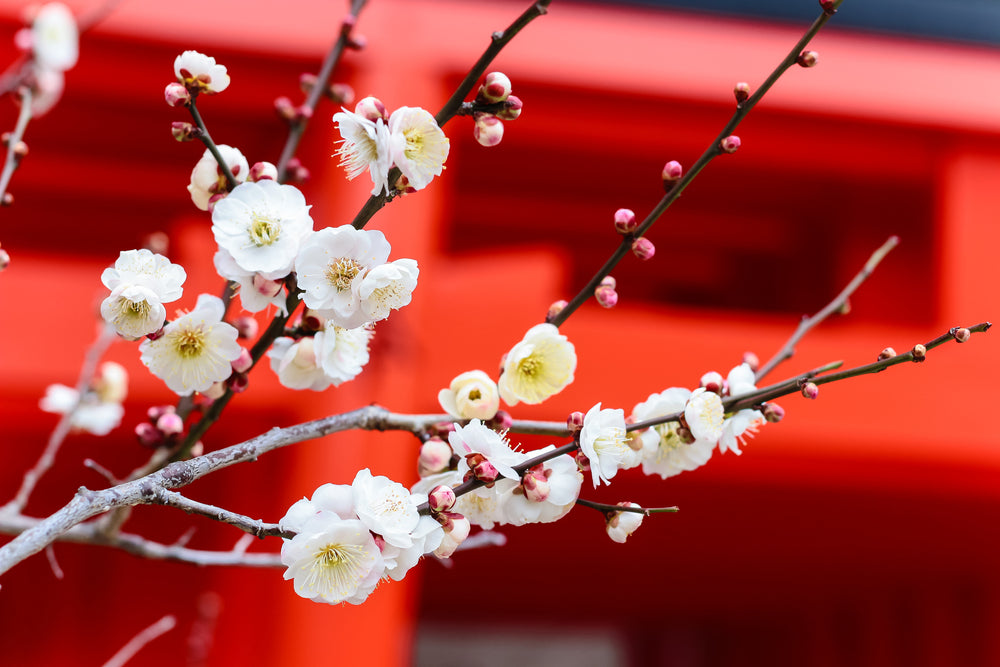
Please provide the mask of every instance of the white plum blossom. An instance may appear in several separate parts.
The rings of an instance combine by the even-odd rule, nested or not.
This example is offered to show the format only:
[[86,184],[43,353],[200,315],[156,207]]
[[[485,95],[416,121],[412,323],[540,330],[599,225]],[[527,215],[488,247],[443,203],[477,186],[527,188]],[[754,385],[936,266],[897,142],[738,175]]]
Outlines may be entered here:
[[304,337],[298,340],[287,337],[278,337],[267,352],[272,370],[278,375],[279,381],[285,387],[298,390],[305,389],[321,391],[329,387],[332,381],[324,372],[319,361],[314,337]]
[[155,340],[146,340],[140,345],[141,361],[174,392],[182,396],[208,390],[213,384],[227,380],[232,373],[231,362],[240,357],[243,348],[237,343],[238,332],[233,326],[222,321],[225,311],[222,299],[203,293],[198,299],[195,309],[173,321],[163,328],[163,334]]
[[333,511],[321,510],[302,521],[294,538],[284,540],[281,551],[281,561],[287,568],[283,576],[285,580],[292,579],[295,592],[302,597],[318,602],[361,604],[376,588],[385,571],[385,565],[379,549],[372,534],[360,520],[343,518]]
[[387,543],[382,547],[382,556],[385,563],[385,575],[396,581],[400,581],[409,570],[416,565],[421,556],[438,550],[445,536],[442,526],[432,516],[425,515],[420,517],[416,526],[410,534],[412,545],[406,549]]
[[702,439],[716,444],[722,436],[724,421],[724,409],[719,395],[699,387],[691,395],[684,409],[684,415],[691,433],[696,439]]
[[101,304],[101,316],[122,336],[133,339],[158,331],[163,325],[167,311],[162,304],[178,300],[182,295],[186,272],[180,265],[173,264],[165,257],[145,249],[121,252],[113,268],[105,269],[101,277],[102,282],[112,293]]
[[[227,180],[217,161],[207,148],[191,173],[190,183],[187,187],[193,202],[198,208],[205,211],[209,210],[211,200],[214,195],[225,195],[228,191],[228,185]],[[246,181],[249,170],[249,165],[247,160],[239,150],[224,144],[218,144],[217,148],[223,160],[229,168],[238,184]]]
[[[743,409],[725,419],[721,435],[718,442],[720,452],[731,451],[741,455],[739,444],[747,433],[754,434],[765,421],[760,410]],[[726,384],[728,395],[732,398],[751,393],[756,390],[754,372],[748,364],[744,363],[733,368],[727,376]]]
[[[709,440],[696,439],[688,445],[677,432],[681,425],[676,421],[657,425],[645,430],[640,434],[642,444],[642,464],[643,472],[648,475],[657,474],[665,479],[685,471],[693,470],[705,464],[711,457],[716,443]],[[635,406],[632,414],[637,422],[677,413],[683,413],[692,392],[685,388],[672,387],[658,394],[651,394],[647,400]]]
[[520,476],[512,467],[521,462],[522,456],[510,448],[508,442],[498,433],[488,428],[479,419],[473,419],[466,426],[456,425],[454,430],[449,433],[449,442],[454,452],[460,457],[459,466],[459,471],[464,474],[469,468],[464,457],[469,454],[476,453],[482,454],[497,470],[501,476],[520,482]]
[[351,329],[364,325],[370,321],[362,310],[360,299],[354,288],[355,284],[362,281],[367,271],[387,261],[391,249],[382,232],[371,230],[357,230],[349,224],[334,228],[325,228],[312,233],[302,244],[295,261],[298,285],[304,292],[302,299],[309,308],[319,311],[338,326]]
[[[479,487],[458,497],[451,511],[460,513],[472,524],[488,530],[499,524],[505,523],[504,507],[505,499],[520,484],[516,479],[499,478],[491,487]],[[439,484],[454,488],[463,482],[464,473],[456,470],[435,474],[421,479],[410,489],[415,493],[427,493]]]
[[213,260],[216,271],[222,277],[239,285],[238,291],[243,309],[249,312],[258,312],[270,306],[275,306],[281,314],[286,314],[286,299],[283,291],[279,285],[277,290],[268,289],[263,290],[258,287],[262,281],[269,286],[273,282],[264,275],[254,272],[245,270],[239,266],[228,251],[221,249],[216,252]]
[[619,469],[628,467],[636,461],[635,452],[629,447],[623,409],[602,409],[599,402],[586,413],[580,435],[580,448],[590,461],[593,485],[596,489],[602,481],[608,485]]
[[453,379],[447,389],[440,390],[438,397],[439,404],[450,416],[461,420],[472,419],[489,420],[495,416],[499,407],[499,395],[497,385],[484,371],[474,370],[459,374]]
[[279,522],[279,526],[282,530],[294,532],[301,532],[305,521],[321,511],[327,511],[332,512],[344,519],[357,519],[353,506],[353,491],[349,485],[337,485],[326,483],[317,488],[310,499],[303,498],[293,504]]
[[70,424],[72,429],[102,436],[119,426],[125,410],[121,404],[127,391],[127,373],[122,365],[112,362],[104,362],[100,368],[100,373],[91,387],[81,396],[76,389],[60,384],[52,384],[47,387],[45,396],[40,400],[40,407],[43,411],[59,414],[72,413]]
[[573,381],[577,360],[574,345],[551,323],[542,323],[531,328],[520,341],[507,353],[498,385],[500,395],[508,405],[513,406],[522,401],[529,404],[540,403],[560,391]]
[[62,3],[55,2],[42,5],[33,19],[30,32],[32,52],[36,63],[43,70],[61,72],[71,69],[77,62],[79,50],[79,37],[77,23],[70,9]]
[[340,165],[346,169],[348,180],[352,180],[366,171],[370,173],[373,183],[371,194],[376,195],[389,191],[388,174],[392,161],[389,130],[385,122],[380,118],[373,121],[345,109],[333,116],[342,138],[340,146],[336,152],[340,157]]
[[426,495],[416,501],[406,488],[384,476],[374,477],[367,468],[357,473],[352,484],[353,503],[359,519],[374,533],[379,535],[389,544],[402,548],[411,547],[413,543],[410,535],[417,525],[420,516],[417,510],[417,504],[426,500]]
[[303,195],[297,188],[270,180],[240,183],[226,198],[216,203],[212,213],[212,231],[218,246],[228,251],[239,266],[246,271],[263,273],[269,279],[283,278],[291,272],[302,241],[313,231],[313,221]]
[[427,186],[434,177],[440,175],[449,152],[449,141],[438,125],[432,114],[420,107],[400,107],[393,112],[389,119],[389,126],[392,160],[406,178],[410,187],[418,191]]
[[411,259],[400,259],[393,262],[376,266],[365,273],[360,281],[356,281],[352,288],[356,287],[361,309],[365,316],[366,322],[376,322],[387,318],[392,310],[397,310],[410,303],[416,285],[419,272],[416,261]]
[[323,372],[335,387],[358,376],[370,359],[368,345],[374,334],[373,330],[366,327],[360,327],[352,329],[345,329],[328,322],[325,329],[315,335],[318,352],[318,358]]
[[[548,487],[544,499],[535,501],[521,489],[504,496],[502,509],[503,523],[519,526],[529,523],[547,523],[557,521],[563,517],[574,507],[582,485],[583,477],[573,457],[564,454],[544,462],[541,466]],[[553,444],[544,448],[524,455],[524,460],[546,453],[556,448]]]
[[174,72],[177,80],[191,91],[207,94],[213,94],[221,92],[229,86],[230,82],[226,67],[218,64],[214,58],[189,49],[174,59]]
[[[619,543],[625,543],[628,537],[636,531],[641,524],[644,517],[643,513],[637,512],[619,511],[608,516],[606,523],[607,533],[612,540]],[[641,507],[635,503],[619,503],[619,504],[635,508]]]

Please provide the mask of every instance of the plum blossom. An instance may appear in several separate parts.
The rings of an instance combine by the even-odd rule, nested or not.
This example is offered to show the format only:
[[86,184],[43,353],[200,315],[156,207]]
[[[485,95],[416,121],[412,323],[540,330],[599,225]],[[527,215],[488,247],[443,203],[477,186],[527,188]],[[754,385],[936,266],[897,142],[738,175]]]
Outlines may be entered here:
[[162,327],[166,317],[166,310],[163,304],[178,300],[182,295],[186,272],[180,265],[173,264],[165,257],[145,249],[121,251],[113,268],[105,269],[101,277],[102,283],[112,292],[101,304],[101,316],[122,336],[133,339],[155,332]]
[[474,370],[459,374],[453,379],[447,389],[440,390],[438,397],[439,405],[451,416],[459,420],[472,419],[489,420],[495,416],[499,406],[499,395],[496,383],[484,372],[480,370]]
[[[608,514],[606,522],[606,529],[609,536],[613,541],[620,543],[625,543],[628,537],[638,529],[642,522],[645,514],[637,512],[619,511]],[[636,508],[641,506],[635,503],[627,502],[618,504],[621,505]]]
[[[657,474],[665,479],[685,471],[693,470],[705,464],[711,457],[716,443],[705,439],[696,439],[688,444],[679,433],[680,424],[676,421],[656,425],[643,431],[640,435],[642,443],[642,464],[643,472],[648,475]],[[636,421],[644,421],[684,411],[687,402],[691,395],[691,391],[685,388],[672,387],[658,394],[651,394],[647,400],[635,406],[632,414]]]
[[440,175],[449,152],[449,141],[438,125],[433,115],[419,107],[400,107],[393,112],[389,119],[389,126],[392,160],[407,179],[409,186],[416,190],[425,188],[434,177]]
[[498,433],[488,428],[479,419],[473,419],[466,426],[456,425],[454,430],[449,433],[449,442],[454,452],[460,456],[459,471],[464,474],[469,469],[464,457],[469,454],[477,453],[483,455],[496,468],[500,475],[512,480],[520,481],[520,476],[512,467],[521,462],[521,455],[511,449],[507,441]]
[[127,389],[127,371],[120,365],[113,362],[104,362],[100,368],[100,373],[90,388],[81,395],[76,389],[60,384],[53,384],[47,387],[45,396],[40,402],[40,407],[43,411],[59,414],[72,413],[70,424],[72,429],[91,433],[95,435],[105,435],[118,426],[124,414],[123,402]]
[[[503,497],[503,523],[520,526],[529,523],[548,523],[561,519],[574,507],[582,486],[583,478],[573,457],[564,454],[544,462],[535,468],[545,479],[545,493],[532,497],[532,493],[524,491],[524,485]],[[525,460],[553,450],[556,446],[550,445],[542,449],[523,455]]]
[[684,409],[684,415],[691,433],[696,439],[702,439],[715,443],[722,437],[724,421],[724,409],[719,395],[702,387],[695,390],[690,396]]
[[[228,191],[227,179],[215,158],[207,148],[191,173],[190,183],[187,187],[193,202],[199,209],[208,211],[215,195],[225,196]],[[218,144],[217,148],[223,160],[229,168],[237,183],[242,183],[246,181],[249,170],[249,165],[247,160],[239,150],[224,144]]]
[[230,82],[226,67],[218,64],[214,58],[189,49],[174,59],[174,72],[179,82],[185,85],[193,94],[197,92],[208,94],[213,94],[221,92],[229,86]]
[[227,250],[240,268],[246,271],[262,273],[268,279],[282,278],[291,272],[302,241],[313,231],[313,221],[303,195],[297,188],[270,180],[241,183],[224,199],[217,202],[212,213],[212,232],[220,248]]
[[366,171],[370,173],[373,183],[372,195],[377,195],[389,191],[388,174],[391,164],[390,139],[388,125],[380,118],[373,121],[358,114],[345,109],[332,117],[337,124],[342,140],[336,154],[340,156],[340,165],[346,169],[348,180],[352,180]]
[[387,318],[392,310],[397,310],[410,303],[419,272],[416,261],[411,259],[400,259],[393,262],[379,265],[364,273],[361,280],[352,284],[352,290],[356,287],[361,309],[365,316],[366,322],[376,322]]
[[[739,444],[748,433],[752,435],[765,421],[762,413],[758,410],[743,409],[725,419],[721,435],[718,442],[720,452],[731,451],[741,455]],[[736,397],[750,393],[756,390],[754,372],[748,364],[744,363],[733,368],[727,376],[726,385],[729,397]]]
[[370,359],[368,345],[375,332],[371,329],[366,327],[346,329],[327,322],[325,330],[317,333],[315,343],[319,350],[318,357],[321,369],[335,387],[358,376]]
[[574,347],[555,325],[543,323],[530,328],[522,340],[507,353],[498,385],[500,395],[508,405],[513,406],[522,401],[529,404],[537,404],[559,392],[573,381],[577,360]]
[[249,312],[258,312],[270,306],[275,306],[281,314],[286,314],[286,298],[279,282],[276,289],[273,289],[274,281],[266,278],[263,274],[245,270],[237,264],[230,253],[224,249],[219,249],[213,259],[216,271],[222,277],[239,285],[238,291],[243,309]]
[[62,3],[54,2],[43,5],[35,16],[30,29],[30,43],[35,62],[43,71],[63,72],[72,68],[77,62],[79,50],[79,37],[77,23],[70,9]]
[[297,340],[287,337],[278,337],[267,352],[272,370],[278,375],[279,381],[285,387],[298,390],[305,389],[320,391],[327,389],[332,381],[323,371],[317,353],[315,337],[305,337]]
[[580,436],[580,448],[590,461],[593,485],[596,489],[602,481],[608,485],[619,469],[629,467],[637,456],[627,443],[626,427],[623,409],[602,409],[599,402],[586,413]]
[[[462,515],[472,524],[488,530],[499,524],[505,523],[504,506],[506,496],[510,495],[518,485],[518,481],[514,479],[500,478],[490,487],[480,487],[460,496],[451,510]],[[422,478],[410,489],[415,493],[426,493],[441,483],[453,488],[462,483],[464,475],[459,471],[449,471]]]
[[222,321],[226,309],[220,298],[203,293],[198,299],[195,309],[173,321],[163,328],[163,335],[154,340],[145,340],[140,346],[141,361],[174,392],[182,396],[208,390],[213,384],[226,380],[232,373],[231,362],[240,357],[242,349],[236,341],[238,333],[234,327]]

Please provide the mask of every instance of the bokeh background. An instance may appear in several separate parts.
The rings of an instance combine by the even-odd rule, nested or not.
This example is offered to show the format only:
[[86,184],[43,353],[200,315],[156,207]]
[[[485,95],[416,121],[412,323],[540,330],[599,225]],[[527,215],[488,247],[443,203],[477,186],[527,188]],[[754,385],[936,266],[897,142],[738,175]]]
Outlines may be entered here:
[[[599,514],[580,508],[556,525],[507,530],[508,546],[459,554],[448,569],[433,561],[382,587],[362,606],[324,607],[299,599],[277,571],[227,570],[145,561],[99,547],[56,545],[63,580],[37,555],[0,580],[0,664],[100,664],[164,612],[177,615],[180,627],[151,643],[134,661],[146,665],[554,665],[983,666],[1000,664],[1000,539],[1000,444],[994,408],[1000,348],[990,334],[936,350],[926,363],[823,388],[818,401],[787,397],[785,422],[764,429],[740,457],[716,455],[705,468],[665,481],[625,472],[589,498],[681,507],[680,514],[652,518],[623,546],[607,539]],[[781,346],[800,318],[827,303],[891,233],[902,242],[851,302],[851,311],[810,334],[773,380],[835,360],[867,364],[886,345],[904,351],[949,329],[997,317],[997,249],[1000,245],[1000,10],[993,2],[849,2],[814,42],[821,64],[790,71],[740,128],[741,151],[712,163],[649,235],[658,252],[648,264],[630,257],[615,271],[621,303],[609,312],[589,303],[563,327],[580,355],[576,383],[542,406],[517,408],[516,417],[555,419],[597,403],[627,409],[668,386],[693,386],[707,370],[728,371],[749,349],[765,359]],[[206,439],[209,448],[232,444],[269,429],[376,402],[399,411],[437,412],[436,393],[457,373],[477,367],[494,374],[501,356],[558,298],[570,298],[617,243],[611,215],[622,206],[644,215],[658,201],[663,162],[692,163],[731,114],[734,82],[758,86],[819,11],[811,2],[557,2],[497,59],[526,108],[496,149],[476,145],[468,120],[447,124],[452,150],[445,173],[424,191],[391,204],[374,219],[399,256],[418,259],[422,276],[412,304],[379,326],[368,368],[358,380],[320,394],[287,391],[263,368]],[[101,270],[153,231],[169,233],[171,258],[188,269],[184,309],[203,291],[218,293],[209,216],[193,207],[184,188],[203,147],[171,140],[170,121],[188,119],[162,102],[175,56],[185,49],[203,50],[230,68],[231,88],[199,105],[215,141],[239,147],[251,161],[276,160],[287,133],[271,104],[281,94],[299,102],[299,73],[313,72],[335,38],[346,2],[124,1],[83,40],[61,104],[28,127],[30,154],[12,180],[15,206],[0,212],[0,240],[13,262],[0,277],[0,421],[3,431],[0,502],[13,494],[57,420],[36,407],[48,383],[73,384],[84,352],[96,336]],[[528,4],[524,1],[373,0],[358,23],[369,47],[348,54],[334,78],[396,106],[439,107],[486,44]],[[408,483],[416,479],[413,437],[358,432],[298,445],[192,484],[187,495],[271,522],[323,482],[348,483],[361,466]],[[134,344],[120,342],[107,355],[133,371],[124,424],[107,438],[72,435],[26,511],[40,517],[62,506],[78,487],[104,484],[80,463],[87,456],[123,476],[146,457],[131,433],[148,406],[172,401],[168,389],[141,369]],[[299,154],[313,176],[303,187],[318,227],[348,223],[368,195],[364,182],[347,183],[331,156],[335,142],[331,105],[318,109]],[[168,543],[187,535],[191,546],[227,549],[240,537],[236,530],[156,506],[138,509],[125,528]],[[12,62],[23,2],[0,1],[0,57]],[[0,107],[0,128],[13,129],[16,107]],[[95,5],[72,0],[80,14]]]

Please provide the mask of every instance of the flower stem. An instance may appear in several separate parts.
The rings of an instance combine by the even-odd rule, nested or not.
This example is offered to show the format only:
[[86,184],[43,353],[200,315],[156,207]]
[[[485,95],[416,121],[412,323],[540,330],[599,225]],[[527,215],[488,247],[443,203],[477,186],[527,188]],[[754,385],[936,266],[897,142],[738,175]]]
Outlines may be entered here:
[[211,137],[196,105],[196,97],[192,96],[188,108],[193,120],[200,131],[198,137],[211,153],[215,159],[227,181],[228,188],[232,191],[238,184],[230,168],[225,161]]

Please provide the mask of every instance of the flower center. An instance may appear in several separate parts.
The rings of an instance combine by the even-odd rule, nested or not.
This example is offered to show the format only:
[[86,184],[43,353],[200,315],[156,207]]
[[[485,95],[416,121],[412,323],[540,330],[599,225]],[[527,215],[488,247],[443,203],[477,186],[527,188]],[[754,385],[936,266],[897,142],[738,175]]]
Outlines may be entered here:
[[136,319],[143,320],[147,318],[151,310],[151,306],[146,300],[138,301],[132,301],[128,299],[119,299],[119,318],[124,319]]
[[397,307],[402,303],[404,292],[401,285],[397,282],[393,282],[385,286],[372,291],[371,299],[387,308]]
[[594,444],[594,449],[599,455],[604,454],[617,454],[622,453],[626,447],[626,433],[624,429],[615,427],[603,430],[600,436],[595,439]]
[[404,131],[404,136],[406,140],[406,147],[403,152],[408,159],[413,160],[423,151],[424,138],[423,133],[416,128],[412,128]]
[[541,372],[542,368],[542,362],[534,355],[529,355],[518,364],[518,370],[521,375],[526,376],[530,378]]
[[185,359],[191,359],[201,355],[206,346],[206,333],[200,328],[193,328],[191,329],[185,329],[174,334],[171,341],[177,355]]
[[315,590],[322,590],[341,598],[346,597],[354,592],[367,571],[370,559],[362,545],[348,544],[329,544],[316,551],[308,573],[308,584]]
[[264,215],[255,212],[251,214],[251,223],[248,229],[248,235],[251,243],[257,247],[261,247],[271,245],[279,240],[281,228],[278,222]]
[[478,389],[472,389],[468,394],[468,399],[472,401],[478,400],[482,398],[482,392]]
[[363,268],[361,264],[354,259],[349,257],[341,257],[331,262],[327,267],[325,273],[326,278],[329,284],[337,288],[338,291],[345,291],[350,289],[353,279],[360,273]]
[[683,442],[677,434],[676,429],[677,425],[665,423],[653,427],[654,431],[660,436],[656,454],[656,461],[661,462],[667,458],[671,452],[683,445]]

